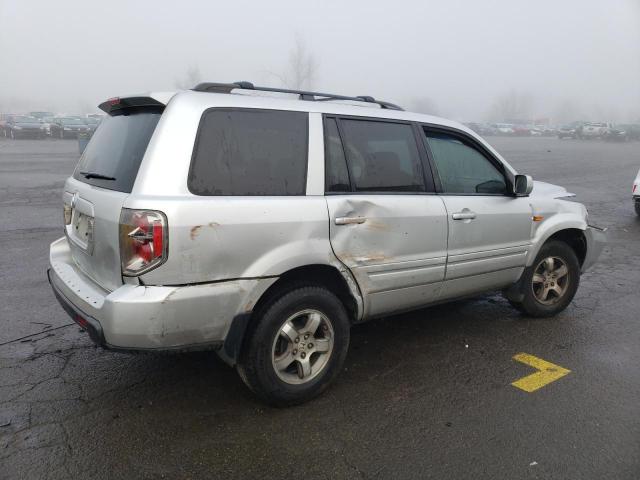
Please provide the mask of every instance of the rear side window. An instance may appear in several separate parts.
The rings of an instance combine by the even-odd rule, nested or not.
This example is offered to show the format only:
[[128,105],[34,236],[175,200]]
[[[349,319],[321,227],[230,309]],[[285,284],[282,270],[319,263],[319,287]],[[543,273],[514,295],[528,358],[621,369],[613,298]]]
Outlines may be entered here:
[[195,147],[188,182],[189,190],[196,195],[215,196],[267,196],[304,195],[306,183],[308,113],[268,110],[232,110],[212,109],[203,114]]
[[391,123],[376,121],[341,119],[340,123],[343,128],[344,136],[344,146],[349,166],[350,176],[356,191],[387,192],[425,192],[424,180],[418,148],[412,126],[407,124]]
[[[74,178],[85,183],[112,190],[130,193],[132,189],[144,154],[161,115],[160,111],[151,112],[122,114],[107,117],[96,131],[85,150],[74,173]],[[111,179],[96,178],[89,174],[108,177]]]
[[459,194],[506,194],[506,189],[505,177],[491,161],[475,148],[465,143],[455,136],[444,133],[427,131],[426,134],[429,147],[436,165],[444,193]]

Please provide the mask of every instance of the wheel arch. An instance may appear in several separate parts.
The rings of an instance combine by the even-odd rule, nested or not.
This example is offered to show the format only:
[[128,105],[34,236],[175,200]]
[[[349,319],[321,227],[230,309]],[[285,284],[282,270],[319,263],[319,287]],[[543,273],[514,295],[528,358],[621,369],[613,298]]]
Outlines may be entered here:
[[275,299],[284,293],[298,286],[315,285],[325,287],[337,296],[346,307],[351,324],[356,323],[362,318],[363,308],[363,302],[358,286],[348,270],[325,264],[313,264],[293,268],[280,275],[277,281],[267,288],[258,299],[251,310],[237,315],[233,319],[228,333],[219,354],[224,361],[232,366],[236,364],[243,347],[246,334],[253,322],[257,321],[262,311]]
[[575,253],[578,259],[581,268],[586,258],[587,250],[587,241],[583,230],[576,228],[568,228],[557,231],[545,239],[543,245],[551,241],[561,241],[569,245]]

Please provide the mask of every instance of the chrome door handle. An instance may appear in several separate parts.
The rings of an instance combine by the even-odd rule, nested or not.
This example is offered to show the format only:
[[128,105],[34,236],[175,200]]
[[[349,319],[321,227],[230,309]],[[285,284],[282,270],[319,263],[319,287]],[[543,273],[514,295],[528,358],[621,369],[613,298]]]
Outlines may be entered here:
[[335,220],[335,224],[338,225],[358,224],[362,224],[366,221],[366,217],[336,217]]
[[455,220],[467,220],[475,219],[476,217],[476,213],[467,211],[468,212],[457,212],[452,214],[452,219]]

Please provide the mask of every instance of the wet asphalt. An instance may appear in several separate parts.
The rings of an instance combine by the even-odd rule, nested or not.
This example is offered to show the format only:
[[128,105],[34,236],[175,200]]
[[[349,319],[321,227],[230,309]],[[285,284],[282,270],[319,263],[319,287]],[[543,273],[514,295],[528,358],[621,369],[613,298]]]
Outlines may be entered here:
[[[631,184],[640,165],[640,141],[620,144],[548,138],[492,138],[488,140],[522,173],[569,188],[590,209],[590,222],[609,228],[609,244],[595,269],[584,275],[575,300],[566,311],[552,319],[532,319],[517,313],[496,293],[371,322],[353,328],[351,349],[344,370],[334,386],[317,400],[292,409],[273,409],[260,404],[245,388],[236,373],[210,352],[167,356],[116,354],[94,347],[57,304],[45,278],[49,242],[62,235],[61,187],[78,157],[75,140],[12,141],[0,138],[0,471],[0,479],[81,478],[127,479],[194,478],[301,478],[640,479],[640,220],[635,216],[630,197]],[[510,383],[535,371],[511,358],[523,351],[571,370],[568,375],[530,394],[515,388]]]

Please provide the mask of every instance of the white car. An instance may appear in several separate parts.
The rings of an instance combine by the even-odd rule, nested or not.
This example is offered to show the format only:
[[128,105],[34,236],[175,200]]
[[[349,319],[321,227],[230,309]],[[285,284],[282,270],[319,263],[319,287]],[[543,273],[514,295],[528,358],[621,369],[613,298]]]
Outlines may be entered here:
[[635,208],[636,213],[639,217],[640,215],[640,169],[634,181],[632,189],[632,196]]
[[605,136],[609,129],[613,125],[606,123],[585,123],[582,129],[582,138],[601,138]]

